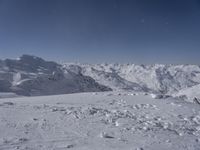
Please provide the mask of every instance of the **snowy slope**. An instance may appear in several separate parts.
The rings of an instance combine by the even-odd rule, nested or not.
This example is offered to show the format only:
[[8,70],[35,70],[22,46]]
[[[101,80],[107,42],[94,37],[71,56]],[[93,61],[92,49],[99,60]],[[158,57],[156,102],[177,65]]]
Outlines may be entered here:
[[134,93],[120,92],[105,92],[103,93],[85,93],[50,96],[27,97],[21,98],[0,99],[0,149],[3,150],[62,150],[72,149],[81,150],[152,150],[199,150],[200,146],[200,115],[199,106],[194,104],[169,98],[166,100],[153,99],[149,96],[140,95],[134,96]]
[[91,77],[85,76],[80,73],[76,74],[67,69],[63,69],[61,65],[54,62],[46,61],[41,58],[33,56],[27,55],[22,55],[19,59],[15,60],[7,59],[0,62],[0,92],[13,92],[19,95],[31,96],[34,95],[45,95],[62,94],[78,92],[102,91],[112,90],[104,86],[99,84],[93,79]]
[[114,90],[124,89],[125,90],[145,91],[146,89],[139,85],[139,84],[131,82],[125,79],[120,76],[116,72],[112,72],[104,70],[100,70],[92,67],[90,66],[85,66],[79,65],[81,66],[71,64],[69,65],[65,64],[64,67],[64,68],[68,68],[69,70],[77,72],[77,70],[83,74],[91,77],[97,81],[97,82],[112,88]]
[[161,94],[174,95],[180,91],[200,84],[200,67],[197,65],[161,65],[157,64],[153,65],[118,64],[80,64],[70,63],[60,64],[53,62],[44,60],[38,57],[27,55],[22,55],[19,59],[15,60],[8,59],[0,61],[0,92],[8,92],[15,93],[19,95],[29,96],[40,95],[48,95],[72,93],[82,92],[103,91],[107,91],[111,90],[118,91],[130,91]]
[[186,96],[186,100],[192,102],[193,102],[193,101],[195,97],[200,99],[200,84],[193,86],[192,87],[183,89],[173,95],[176,96],[180,96],[178,97],[182,96]]
[[[200,144],[200,116],[199,105],[192,103],[194,97],[200,98],[200,67],[196,65],[145,65],[123,64],[78,64],[70,63],[60,64],[44,60],[34,56],[24,55],[16,60],[7,59],[5,60],[0,60],[0,98],[5,98],[0,100],[0,150],[64,150],[68,149],[93,150],[172,150],[199,150]],[[65,94],[67,93],[76,93],[78,94],[56,95],[53,94]],[[36,97],[21,97],[23,96],[38,96]],[[50,96],[39,96],[41,95],[52,95]],[[89,93],[79,93],[81,92],[91,92]]]
[[19,97],[17,94],[9,92],[0,92],[0,98],[6,98]]
[[79,70],[85,75],[89,76],[95,79],[99,83],[103,84],[112,88],[113,89],[142,91],[152,93],[172,94],[182,89],[190,87],[196,85],[200,83],[200,67],[196,65],[145,65],[123,64],[99,64],[95,65],[85,64],[87,65],[81,64],[65,64],[64,66],[68,68],[71,66],[79,66]]

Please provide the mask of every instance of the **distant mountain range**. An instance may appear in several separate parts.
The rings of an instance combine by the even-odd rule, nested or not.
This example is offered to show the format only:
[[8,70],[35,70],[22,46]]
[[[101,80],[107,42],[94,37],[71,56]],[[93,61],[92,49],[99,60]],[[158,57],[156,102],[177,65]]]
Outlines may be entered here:
[[0,92],[12,92],[21,95],[29,96],[38,95],[47,95],[62,94],[80,92],[95,92],[100,91],[121,90],[139,92],[153,93],[174,95],[177,93],[185,93],[179,92],[192,87],[200,87],[200,66],[196,65],[163,65],[159,64],[151,65],[119,64],[85,64],[69,63],[59,64],[55,62],[46,61],[38,57],[27,55],[22,55],[19,59],[13,60],[12,59],[0,60]]

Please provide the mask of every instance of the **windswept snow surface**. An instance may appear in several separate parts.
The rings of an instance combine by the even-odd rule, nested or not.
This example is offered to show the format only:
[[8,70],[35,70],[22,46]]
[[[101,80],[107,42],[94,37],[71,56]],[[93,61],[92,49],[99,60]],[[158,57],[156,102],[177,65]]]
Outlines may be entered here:
[[19,98],[12,98],[0,99],[0,150],[64,150],[68,149],[93,150],[179,150],[200,150],[200,107],[194,104],[170,98],[166,99],[154,99],[149,95],[138,94],[127,92],[101,92],[99,93],[86,93],[50,96],[27,97]]

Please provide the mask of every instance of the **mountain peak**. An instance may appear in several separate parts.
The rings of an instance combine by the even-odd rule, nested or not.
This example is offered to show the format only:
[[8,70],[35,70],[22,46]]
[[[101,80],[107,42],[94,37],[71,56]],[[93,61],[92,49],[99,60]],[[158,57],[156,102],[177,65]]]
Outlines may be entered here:
[[20,56],[19,60],[22,61],[28,61],[26,60],[31,61],[29,60],[38,61],[45,61],[41,58],[33,55],[23,54],[24,55]]

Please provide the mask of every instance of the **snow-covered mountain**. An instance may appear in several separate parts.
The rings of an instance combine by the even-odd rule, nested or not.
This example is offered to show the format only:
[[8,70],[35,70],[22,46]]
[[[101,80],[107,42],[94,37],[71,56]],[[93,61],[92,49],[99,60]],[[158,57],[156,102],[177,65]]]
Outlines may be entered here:
[[46,61],[38,57],[27,55],[23,55],[18,59],[14,60],[10,59],[2,60],[0,62],[0,92],[12,92],[21,95],[31,96],[32,95],[45,95],[62,94],[79,92],[102,91],[107,91],[112,89],[105,86],[99,84],[93,79],[91,77],[85,76],[80,73],[75,73],[63,68],[62,65],[58,64],[54,62]]
[[[200,113],[199,109],[200,99],[200,67],[196,65],[159,65],[107,64],[91,65],[68,63],[62,64],[46,61],[37,57],[24,55],[16,60],[7,59],[0,61],[0,99],[0,118],[0,150],[12,150],[16,149],[23,150],[27,149],[36,150],[53,150],[76,149],[99,150],[103,149],[108,150],[161,150],[199,150],[200,144]],[[29,96],[36,95],[50,95],[52,96],[23,97],[13,98],[19,95]],[[113,90],[109,92],[90,92],[93,91],[108,91]],[[76,94],[65,94],[63,93],[76,93]],[[64,95],[53,95],[54,94],[64,94]],[[77,93],[79,92],[89,92],[87,93]],[[157,100],[161,98],[166,100]],[[195,102],[190,103],[186,101]]]
[[180,96],[184,94],[183,90],[190,89],[194,86],[198,91],[200,83],[200,66],[196,65],[162,65],[158,64],[152,65],[119,64],[81,64],[69,63],[59,64],[54,62],[46,61],[38,57],[28,55],[24,55],[15,60],[8,59],[0,61],[0,92],[12,92],[21,95],[45,95],[60,94],[80,92],[102,91],[117,90],[151,93],[174,95]]
[[73,64],[64,64],[65,68],[70,68],[68,69],[75,68],[79,68],[79,72],[83,74],[91,77],[97,81],[97,82],[110,87],[115,90],[117,89],[126,90],[133,90],[146,92],[150,92],[166,94],[171,94],[177,92],[182,89],[194,86],[200,84],[200,66],[194,65],[146,65],[124,64],[106,64],[88,65],[81,64],[77,65]]
[[181,97],[182,95],[183,99],[185,96],[186,99],[185,100],[189,101],[190,102],[194,102],[195,97],[196,98],[200,99],[200,84],[187,88],[182,89],[176,93],[175,92],[173,96]]

